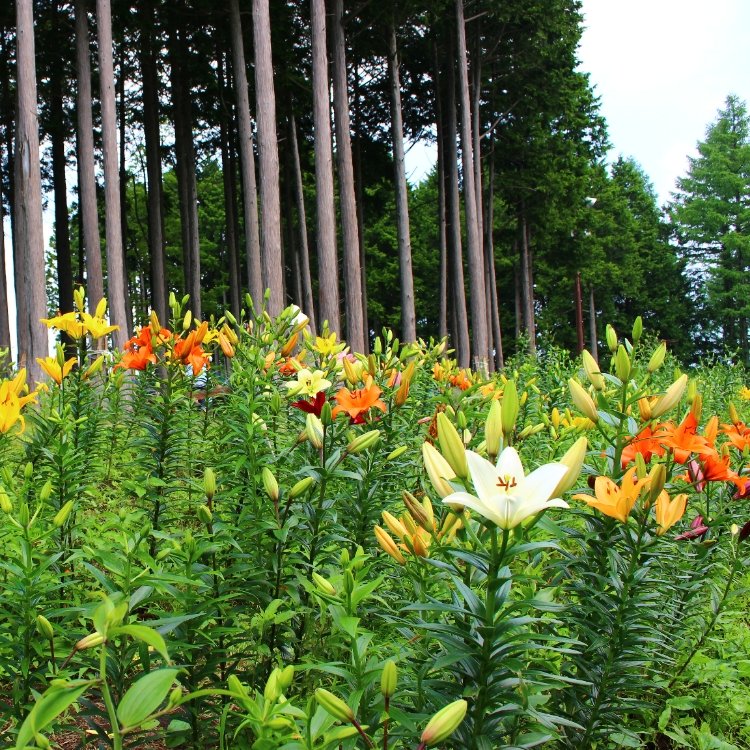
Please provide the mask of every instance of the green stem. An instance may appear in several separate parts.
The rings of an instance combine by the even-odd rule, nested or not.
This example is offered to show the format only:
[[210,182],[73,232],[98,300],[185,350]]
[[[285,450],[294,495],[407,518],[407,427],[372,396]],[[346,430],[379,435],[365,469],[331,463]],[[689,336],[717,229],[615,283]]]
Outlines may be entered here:
[[102,695],[108,715],[112,730],[113,746],[113,750],[122,750],[123,745],[122,740],[122,735],[119,725],[114,704],[109,689],[107,678],[106,662],[107,654],[106,642],[101,645],[99,663],[100,661],[100,676],[102,687]]

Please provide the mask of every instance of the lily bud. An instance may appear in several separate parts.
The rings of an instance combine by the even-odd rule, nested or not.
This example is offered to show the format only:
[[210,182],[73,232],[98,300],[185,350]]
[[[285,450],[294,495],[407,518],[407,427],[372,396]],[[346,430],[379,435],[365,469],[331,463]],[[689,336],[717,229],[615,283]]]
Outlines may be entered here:
[[361,378],[361,369],[358,371],[348,357],[344,357],[342,361],[346,379],[352,386],[357,384]]
[[316,572],[312,572],[312,578],[313,582],[320,592],[330,596],[336,596],[336,590],[329,580]]
[[308,439],[315,449],[321,450],[323,446],[324,432],[321,420],[315,415],[315,414],[309,413],[306,416],[306,423],[305,432]]
[[313,485],[315,481],[314,477],[308,476],[298,481],[291,489],[289,493],[289,498],[294,499],[301,495]]
[[730,401],[728,405],[728,409],[731,422],[735,424],[739,423],[741,421],[735,405]]
[[631,370],[631,363],[630,358],[626,349],[623,345],[620,345],[615,356],[615,371],[618,377],[622,382],[626,382],[629,378]]
[[293,682],[295,669],[293,665],[288,665],[282,671],[281,669],[278,678],[278,682],[283,694],[287,691]]
[[404,491],[402,497],[406,508],[416,524],[428,532],[433,532],[433,527],[431,521],[423,505],[408,491]]
[[320,418],[321,424],[325,426],[329,426],[333,423],[332,408],[330,402],[326,401],[323,405],[321,409]]
[[218,331],[218,338],[219,344],[223,354],[228,358],[232,359],[235,355],[235,350],[232,344],[222,331]]
[[651,373],[655,372],[663,363],[667,352],[666,342],[662,341],[656,348],[650,358],[647,367],[647,371]]
[[587,378],[594,388],[598,391],[604,390],[605,386],[605,380],[599,369],[599,365],[589,351],[584,349],[582,352],[582,362],[584,371]]
[[204,477],[203,482],[204,492],[210,503],[216,493],[217,485],[216,476],[214,470],[208,466],[204,472]]
[[46,640],[51,641],[54,639],[54,631],[52,626],[48,619],[42,615],[37,615],[36,620],[37,630]]
[[381,513],[383,521],[390,531],[401,540],[409,533],[407,529],[401,521],[387,511],[383,511]]
[[210,509],[206,505],[202,505],[197,508],[196,514],[198,518],[203,524],[207,526],[212,523],[212,513]]
[[247,690],[236,675],[232,674],[227,678],[227,682],[229,690],[233,693],[239,696],[245,697],[246,698],[250,696]]
[[192,312],[189,310],[185,313],[182,324],[183,331],[187,331],[190,329],[192,322]]
[[469,475],[466,454],[466,450],[463,442],[456,429],[445,414],[441,412],[437,417],[437,424],[438,438],[443,456],[452,469],[455,475],[463,479],[467,479]]
[[0,509],[3,513],[10,514],[12,511],[12,504],[7,494],[4,490],[0,489]]
[[273,502],[278,502],[280,496],[278,483],[275,477],[269,468],[267,466],[262,468],[261,479],[266,493]]
[[85,371],[83,375],[84,380],[88,379],[102,370],[104,363],[104,357],[105,356],[101,355],[94,360],[94,361]]
[[599,418],[595,403],[580,383],[571,378],[568,383],[570,394],[574,404],[581,412],[593,422],[596,423]]
[[430,443],[425,442],[422,447],[422,452],[424,464],[431,483],[438,495],[443,498],[455,492],[449,481],[457,476],[446,460],[434,446]]
[[657,418],[670,410],[679,403],[686,388],[688,379],[688,375],[684,374],[677,379],[657,401],[652,407],[652,417]]
[[68,500],[62,507],[55,516],[53,520],[53,524],[57,529],[64,525],[70,515],[73,508],[74,502],[73,500]]
[[408,446],[402,445],[391,451],[386,458],[387,462],[394,460],[404,454],[408,450]]
[[105,635],[96,632],[88,635],[83,638],[76,643],[75,648],[76,651],[80,651],[95,647],[100,645],[106,641]]
[[322,708],[332,716],[337,719],[344,722],[352,722],[355,718],[354,712],[344,701],[324,688],[318,688],[315,692],[315,700]]
[[641,337],[643,330],[643,322],[641,316],[637,316],[634,322],[632,330],[632,339],[634,344],[637,344]]
[[384,666],[381,675],[381,693],[384,697],[389,698],[394,694],[397,683],[397,671],[395,663],[389,659]]
[[515,380],[511,379],[504,385],[501,407],[501,422],[503,435],[508,438],[513,434],[519,411],[519,400]]
[[386,553],[400,564],[404,565],[406,561],[401,551],[394,541],[382,527],[376,525],[374,528],[374,533],[379,545]]
[[357,455],[374,446],[380,439],[380,430],[371,430],[357,437],[348,444],[346,451],[352,455]]
[[272,703],[277,701],[282,692],[278,682],[278,678],[280,671],[278,668],[274,668],[271,673],[266,683],[264,690],[264,698],[268,701]]
[[691,380],[688,384],[688,402],[691,403],[691,407],[690,412],[695,418],[697,422],[700,422],[702,411],[702,396],[699,394],[697,392],[691,402],[689,398],[690,384],[695,381]]
[[651,403],[647,397],[643,397],[638,400],[638,404],[640,416],[643,421],[648,421],[652,418]]
[[664,464],[658,463],[653,466],[649,475],[649,504],[655,501],[659,496],[664,488],[666,481],[666,468]]
[[499,453],[503,433],[501,413],[501,407],[498,400],[493,399],[491,403],[487,418],[485,424],[485,439],[486,449],[491,461],[495,459]]
[[52,482],[48,479],[45,483],[40,491],[39,496],[39,501],[42,503],[46,503],[49,499],[51,495],[52,491]]
[[466,700],[461,699],[449,704],[435,714],[431,719],[421,735],[421,742],[428,747],[434,746],[447,738],[456,730],[463,720],[466,714],[468,705]]
[[605,330],[605,336],[608,347],[613,354],[617,351],[618,345],[618,341],[616,332],[614,328],[608,323]]
[[298,342],[299,334],[295,332],[280,350],[281,357],[286,357],[290,355],[294,350]]
[[588,445],[586,437],[579,437],[558,462],[566,466],[567,470],[552,493],[550,497],[555,498],[561,498],[562,494],[572,488],[578,480],[585,457]]

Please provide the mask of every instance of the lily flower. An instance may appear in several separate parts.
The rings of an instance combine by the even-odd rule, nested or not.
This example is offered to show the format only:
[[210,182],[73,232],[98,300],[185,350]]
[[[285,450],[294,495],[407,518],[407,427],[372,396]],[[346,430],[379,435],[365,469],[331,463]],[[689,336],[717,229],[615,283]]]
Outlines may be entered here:
[[324,391],[320,391],[311,399],[302,399],[292,402],[291,406],[297,408],[306,413],[311,413],[318,417],[321,416],[323,406],[326,402],[326,396]]
[[607,476],[600,476],[596,478],[594,487],[595,497],[584,494],[576,494],[572,498],[584,501],[604,514],[616,519],[622,523],[626,523],[629,515],[637,500],[643,488],[650,480],[649,476],[639,479],[635,477],[636,467],[632,467],[624,475],[619,486]]
[[476,495],[461,490],[445,497],[442,503],[468,507],[504,530],[513,529],[526,519],[552,507],[569,508],[568,504],[559,498],[550,498],[558,484],[567,472],[567,467],[559,463],[552,463],[541,466],[526,476],[519,455],[513,447],[507,447],[501,453],[496,466],[473,451],[466,451],[469,472]]
[[48,357],[44,358],[37,358],[36,360],[39,365],[49,377],[53,379],[56,384],[60,385],[65,377],[69,374],[71,370],[77,361],[75,357],[70,358],[61,365],[56,357]]
[[320,370],[311,371],[307,368],[303,368],[297,372],[297,381],[291,381],[284,384],[289,390],[290,395],[295,396],[300,396],[315,397],[319,392],[324,391],[331,386],[331,382],[324,377],[324,372]]
[[377,408],[385,413],[387,408],[386,404],[379,398],[382,392],[380,388],[370,382],[367,387],[353,391],[343,388],[334,396],[338,404],[333,409],[332,415],[335,420],[340,412],[346,412],[349,416],[352,424],[359,424],[364,423],[364,414],[372,408]]
[[655,506],[655,511],[656,521],[658,526],[656,534],[660,536],[665,533],[682,518],[686,510],[688,497],[686,493],[679,494],[673,498],[670,498],[666,490],[663,490],[656,499]]

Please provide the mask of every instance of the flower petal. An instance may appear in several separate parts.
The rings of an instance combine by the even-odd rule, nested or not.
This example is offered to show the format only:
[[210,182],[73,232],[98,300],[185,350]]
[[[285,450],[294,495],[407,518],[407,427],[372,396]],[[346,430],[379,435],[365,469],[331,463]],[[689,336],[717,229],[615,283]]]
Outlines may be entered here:
[[498,477],[510,476],[515,478],[516,482],[520,482],[524,477],[524,469],[519,455],[515,448],[508,446],[501,453],[498,459],[496,469],[496,473]]
[[498,485],[498,473],[492,463],[487,460],[473,451],[467,450],[466,457],[470,475],[476,492],[478,497],[485,501],[494,500],[500,493]]
[[560,463],[550,463],[539,467],[526,477],[517,493],[523,495],[527,500],[532,501],[536,500],[547,501],[551,496],[560,481],[567,472],[567,467]]

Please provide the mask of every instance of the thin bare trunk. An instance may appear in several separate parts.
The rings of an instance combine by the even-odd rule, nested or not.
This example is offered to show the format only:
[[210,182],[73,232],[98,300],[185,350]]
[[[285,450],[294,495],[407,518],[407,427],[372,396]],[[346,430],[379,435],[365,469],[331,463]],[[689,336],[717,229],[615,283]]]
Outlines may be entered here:
[[487,206],[484,224],[485,234],[485,244],[484,251],[487,262],[488,284],[489,289],[491,320],[495,357],[496,368],[501,370],[504,366],[504,358],[502,340],[502,333],[499,310],[499,293],[498,295],[495,261],[493,228],[494,224],[494,144],[491,144],[490,149],[488,177]]
[[482,255],[481,236],[479,232],[478,211],[476,196],[471,118],[471,103],[469,95],[467,49],[463,5],[464,0],[455,0],[458,49],[457,65],[458,71],[461,120],[461,140],[463,189],[466,229],[468,270],[469,276],[472,338],[473,344],[473,362],[475,369],[486,372],[488,355],[486,298],[484,282],[484,265]]
[[77,86],[76,108],[77,114],[76,144],[78,167],[78,182],[79,212],[81,217],[83,246],[85,254],[86,272],[86,285],[89,307],[92,313],[98,303],[104,296],[104,286],[97,206],[94,153],[91,77],[87,7],[87,0],[76,0],[75,8]]
[[149,1],[146,5],[145,16],[143,20],[143,34],[140,56],[143,86],[143,112],[148,192],[148,226],[151,287],[151,304],[159,319],[163,322],[167,320],[167,290],[165,272],[163,222],[162,208],[163,202],[162,167],[161,161],[158,94],[159,86],[156,61],[156,47],[153,32],[155,21],[152,5]]
[[[459,367],[468,367],[470,363],[470,350],[469,331],[465,292],[461,232],[459,181],[456,149],[457,137],[455,84],[454,66],[448,61],[446,88],[447,93],[445,112],[446,123],[443,151],[446,161],[446,196],[449,254],[453,286],[452,293],[456,324],[454,345],[456,349]],[[472,289],[472,297],[476,293]]]
[[315,165],[317,208],[317,241],[319,293],[319,316],[324,325],[327,320],[330,331],[340,333],[338,275],[333,175],[328,66],[326,47],[326,15],[325,0],[311,0],[313,111],[313,119],[315,134]]
[[395,23],[390,23],[388,31],[389,46],[388,62],[390,89],[391,121],[396,199],[397,230],[400,268],[402,337],[404,341],[411,342],[416,341],[416,321],[408,201],[408,188],[405,171],[405,159],[403,137],[403,126],[400,87],[399,59]]
[[354,131],[353,158],[355,181],[355,196],[357,211],[357,229],[360,254],[360,284],[362,296],[362,311],[365,328],[365,336],[363,354],[369,353],[369,332],[370,328],[368,310],[368,299],[366,269],[366,256],[364,244],[364,181],[362,165],[362,134],[360,99],[360,77],[358,68],[355,64],[354,73],[353,91]]
[[336,141],[336,154],[339,182],[340,209],[342,225],[342,242],[347,340],[353,351],[362,352],[365,346],[366,330],[362,302],[362,277],[360,265],[361,259],[357,219],[349,110],[348,81],[345,48],[345,36],[343,24],[343,0],[332,0],[333,92]]
[[296,127],[296,123],[293,112],[290,111],[289,124],[290,144],[293,162],[295,197],[299,234],[300,271],[302,286],[302,309],[309,319],[312,331],[315,332],[315,309],[311,278],[304,193]]
[[110,320],[120,328],[113,333],[114,346],[121,349],[128,337],[126,305],[125,298],[123,244],[121,229],[116,115],[115,110],[115,92],[113,62],[113,50],[110,0],[97,0],[97,18],[100,77],[100,97],[101,101],[105,194],[107,271]]
[[444,150],[445,143],[443,122],[442,89],[439,78],[439,67],[436,51],[434,64],[435,70],[435,96],[437,143],[438,217],[438,239],[440,263],[439,268],[439,314],[438,327],[440,339],[445,338],[448,334],[448,265],[445,186],[446,182],[446,160]]
[[5,256],[6,249],[5,242],[2,195],[0,190],[0,348],[9,348],[11,343],[8,297],[8,291]]
[[27,302],[25,318],[18,318],[19,349],[22,341],[26,348],[19,351],[19,365],[28,367],[31,383],[41,378],[41,371],[35,359],[48,354],[47,331],[39,321],[47,312],[46,299],[44,249],[42,227],[41,181],[39,163],[39,149],[33,8],[32,0],[16,0],[17,59],[17,80],[18,100],[15,156],[16,222],[19,232],[22,287],[16,287],[16,299],[25,294]]
[[243,189],[244,227],[247,263],[248,289],[254,304],[260,309],[263,298],[263,286],[261,262],[257,188],[253,144],[253,139],[241,21],[238,0],[229,0],[231,41],[234,79],[237,101],[237,116],[239,136],[240,167]]
[[536,350],[534,314],[534,305],[531,255],[525,214],[522,214],[520,227],[521,239],[520,249],[521,253],[520,261],[521,265],[521,296],[523,315],[523,327],[528,338],[528,351],[533,354]]
[[589,289],[589,329],[590,351],[594,359],[598,362],[598,341],[596,315],[596,309],[594,291],[593,285]]
[[257,121],[260,176],[260,218],[261,260],[263,285],[270,290],[268,306],[271,315],[278,315],[284,306],[284,267],[281,242],[279,167],[277,140],[276,112],[271,43],[271,26],[268,0],[253,0],[253,22],[256,93],[256,117]]

